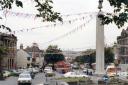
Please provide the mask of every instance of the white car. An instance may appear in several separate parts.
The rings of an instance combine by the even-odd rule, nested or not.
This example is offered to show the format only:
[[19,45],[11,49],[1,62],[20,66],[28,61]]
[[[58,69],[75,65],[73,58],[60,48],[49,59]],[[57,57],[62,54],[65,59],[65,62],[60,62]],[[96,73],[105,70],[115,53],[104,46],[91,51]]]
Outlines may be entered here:
[[128,73],[126,72],[117,72],[117,75],[120,77],[128,77]]
[[28,73],[23,73],[19,75],[18,81],[18,85],[23,84],[31,85],[32,81],[31,75]]
[[53,73],[53,70],[47,70],[46,73]]
[[47,71],[52,71],[52,67],[45,67],[44,72],[47,73]]
[[73,72],[68,72],[64,74],[64,77],[87,77],[89,76],[81,73]]
[[11,74],[11,72],[7,71],[3,71],[3,77],[5,77],[5,78],[10,76]]
[[32,68],[32,72],[37,73],[39,72],[39,69],[37,68]]

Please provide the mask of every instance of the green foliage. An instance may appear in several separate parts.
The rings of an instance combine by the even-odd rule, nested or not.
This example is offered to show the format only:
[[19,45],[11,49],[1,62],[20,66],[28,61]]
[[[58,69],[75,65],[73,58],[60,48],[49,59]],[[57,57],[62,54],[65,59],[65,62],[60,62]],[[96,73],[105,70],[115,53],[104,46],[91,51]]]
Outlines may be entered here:
[[10,33],[11,31],[11,29],[10,28],[3,25],[0,25],[0,28],[8,30]]
[[75,59],[75,61],[81,63],[81,64],[84,63],[94,63],[95,61],[95,52],[92,53],[88,55],[77,56]]
[[109,63],[113,63],[114,61],[114,56],[113,49],[111,47],[107,47],[106,49],[105,47],[105,63],[108,64]]
[[100,15],[99,16],[102,20],[102,24],[108,24],[113,22],[119,27],[117,28],[122,28],[120,27],[124,26],[125,22],[126,24],[128,20],[128,0],[108,0],[110,4],[110,6],[114,7],[113,12],[114,13],[108,13]]
[[63,52],[55,45],[56,46],[52,46],[50,45],[47,49],[44,56],[44,60],[48,63],[51,63],[52,64],[57,62],[60,61],[64,60],[64,55],[60,52]]
[[[56,20],[61,21],[62,21],[62,19],[60,15],[60,13],[53,11],[52,7],[53,8],[50,4],[53,4],[52,0],[36,0],[34,1],[38,4],[34,7],[37,7],[37,11],[40,13],[36,15],[38,16],[36,17],[42,17],[43,21],[48,21],[55,22]],[[12,4],[14,4],[18,7],[23,7],[23,5],[22,1],[18,0],[0,0],[0,9],[4,10],[5,9],[11,9],[12,8]],[[11,29],[10,28],[3,25],[0,25],[0,28],[8,30],[10,33],[11,31]],[[1,16],[0,19],[2,19]]]
[[2,10],[5,9],[11,9],[12,8],[12,4],[15,3],[17,5],[15,6],[22,7],[23,7],[23,5],[21,1],[17,0],[0,0],[0,6]]
[[6,53],[7,52],[7,48],[2,46],[0,46],[0,56]]
[[51,21],[55,22],[57,20],[62,21],[62,19],[60,15],[60,13],[54,12],[52,9],[54,8],[49,4],[53,4],[53,1],[51,0],[35,0],[36,3],[37,1],[37,6],[36,4],[35,8],[36,6],[39,13],[38,15],[37,13],[37,17],[42,17],[43,19],[43,21]]
[[[50,5],[54,3],[53,2],[52,0],[36,0],[34,1],[38,4],[34,7],[36,7],[38,12],[40,13],[36,15],[38,16],[36,17],[42,17],[43,21],[48,21],[55,22],[56,20],[61,21],[62,21],[62,19],[60,15],[60,13],[53,11],[53,7]],[[4,10],[5,9],[11,9],[13,4],[14,4],[18,7],[23,7],[23,5],[22,1],[18,0],[0,0],[0,9]]]
[[23,7],[23,5],[21,1],[17,0],[15,1],[17,2],[15,2],[17,7]]
[[[87,55],[77,56],[74,61],[81,63],[89,63],[90,64],[95,63],[96,57],[96,52],[95,51]],[[114,57],[113,48],[111,47],[106,47],[105,50],[105,62],[106,64],[111,63],[115,62],[114,61]]]

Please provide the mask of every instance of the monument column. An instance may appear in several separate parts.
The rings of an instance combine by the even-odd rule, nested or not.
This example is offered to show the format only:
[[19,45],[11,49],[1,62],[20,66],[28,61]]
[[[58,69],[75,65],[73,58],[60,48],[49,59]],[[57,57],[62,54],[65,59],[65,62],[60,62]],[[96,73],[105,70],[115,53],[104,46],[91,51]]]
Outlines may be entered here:
[[99,1],[99,7],[98,7],[100,10],[97,15],[96,20],[96,74],[100,74],[98,75],[103,74],[105,73],[104,66],[104,25],[100,22],[102,22],[100,18],[97,16],[102,15],[102,11],[101,10],[102,6],[102,2],[104,1],[100,0]]

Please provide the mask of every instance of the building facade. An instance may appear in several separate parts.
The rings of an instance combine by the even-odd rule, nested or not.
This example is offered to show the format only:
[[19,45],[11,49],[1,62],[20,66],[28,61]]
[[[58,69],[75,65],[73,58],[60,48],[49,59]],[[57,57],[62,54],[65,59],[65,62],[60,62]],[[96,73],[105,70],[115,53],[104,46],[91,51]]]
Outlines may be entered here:
[[36,44],[38,43],[32,43],[34,44],[30,47],[27,47],[25,50],[26,52],[32,56],[32,65],[34,66],[41,67],[43,64],[43,51],[39,49],[38,45]]
[[7,70],[11,69],[15,69],[16,67],[16,57],[17,43],[17,37],[15,35],[11,34],[0,33],[0,46],[2,46],[6,48],[7,50],[6,55],[5,53],[2,57],[2,68],[5,69],[9,69]]
[[55,66],[57,72],[61,73],[65,73],[71,71],[71,64],[67,62],[63,61],[60,61],[56,63]]
[[123,29],[120,36],[117,37],[118,53],[118,57],[120,60],[121,64],[128,64],[128,28],[125,30]]
[[29,55],[25,50],[24,52],[23,45],[22,43],[20,46],[20,48],[17,52],[17,68],[26,68],[31,67],[32,57],[33,56]]
[[122,69],[124,70],[128,69],[128,28],[125,30],[123,29],[120,36],[117,37],[117,48],[118,52],[117,50],[118,54],[118,59],[120,60],[120,64],[122,68],[123,67]]

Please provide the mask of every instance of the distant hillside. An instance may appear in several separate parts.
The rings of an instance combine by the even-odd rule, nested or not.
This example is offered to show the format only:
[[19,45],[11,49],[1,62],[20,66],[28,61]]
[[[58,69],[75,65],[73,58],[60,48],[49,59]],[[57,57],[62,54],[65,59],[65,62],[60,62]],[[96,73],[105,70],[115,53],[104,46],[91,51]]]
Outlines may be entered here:
[[75,57],[80,56],[82,54],[81,51],[63,51],[64,56],[67,57],[73,57],[71,58],[75,59]]

